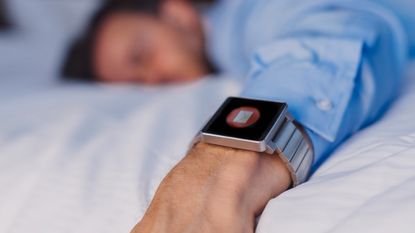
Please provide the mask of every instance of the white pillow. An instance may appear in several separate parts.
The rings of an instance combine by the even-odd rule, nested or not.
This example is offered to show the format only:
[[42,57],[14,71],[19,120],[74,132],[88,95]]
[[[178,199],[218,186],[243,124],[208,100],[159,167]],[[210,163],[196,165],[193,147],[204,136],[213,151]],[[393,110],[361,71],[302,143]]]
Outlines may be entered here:
[[99,0],[74,0],[70,1],[58,0],[9,0],[5,2],[12,22],[15,26],[15,30],[10,33],[0,35],[0,83],[17,82],[39,82],[43,81],[50,82],[58,79],[60,69],[67,49],[73,38],[81,32],[89,20],[93,12],[99,5]]
[[[91,14],[99,4],[100,0],[73,0],[69,1],[61,0],[6,0],[6,4],[12,20],[18,27],[26,32],[36,33],[40,36],[50,36],[57,37],[62,36],[57,33],[62,33],[66,36],[70,36],[78,32],[85,24],[88,20]],[[47,33],[47,35],[40,35],[40,33]]]

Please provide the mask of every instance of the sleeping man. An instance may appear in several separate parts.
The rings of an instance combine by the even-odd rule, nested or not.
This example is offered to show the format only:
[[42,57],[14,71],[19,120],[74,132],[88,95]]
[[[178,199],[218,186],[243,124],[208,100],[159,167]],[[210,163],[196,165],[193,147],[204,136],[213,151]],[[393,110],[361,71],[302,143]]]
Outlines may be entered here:
[[93,81],[155,85],[189,82],[200,78],[216,70],[245,78],[245,87],[240,98],[228,99],[202,130],[189,152],[169,173],[161,183],[146,213],[132,231],[143,233],[212,233],[222,232],[231,233],[254,232],[256,220],[269,200],[305,181],[309,173],[323,162],[338,145],[358,130],[374,122],[382,115],[398,94],[411,42],[415,42],[415,33],[411,29],[410,1],[385,0],[381,1],[349,0],[338,1],[330,0],[306,1],[282,0],[224,1],[195,5],[191,2],[176,0],[138,1],[131,3],[110,3],[98,12],[85,36],[71,51],[71,56],[84,55],[78,59],[67,61],[65,69],[67,75]]

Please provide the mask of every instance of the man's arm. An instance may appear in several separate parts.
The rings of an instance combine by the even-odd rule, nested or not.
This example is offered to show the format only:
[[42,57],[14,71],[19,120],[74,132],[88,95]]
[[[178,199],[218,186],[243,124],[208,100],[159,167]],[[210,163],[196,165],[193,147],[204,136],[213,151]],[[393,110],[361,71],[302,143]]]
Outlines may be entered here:
[[[285,31],[272,42],[257,50],[254,60],[255,69],[243,94],[250,97],[287,101],[291,112],[297,120],[305,126],[314,144],[316,156],[321,159],[349,135],[377,119],[397,94],[406,52],[402,32],[395,18],[388,12],[375,6],[362,7],[363,1],[314,1],[300,1],[309,5],[288,18],[297,19]],[[290,181],[287,169],[277,156],[267,156],[245,151],[202,144],[199,144],[171,171],[161,184],[149,208],[144,217],[133,231],[142,233],[185,232],[254,232],[254,217],[261,212],[268,201],[288,188]]]
[[132,232],[139,233],[181,233],[186,232],[193,233],[214,233],[220,232],[233,233],[254,233],[255,217],[261,213],[267,202],[287,189],[291,183],[290,175],[284,163],[276,156],[199,143],[186,156],[179,164],[174,167],[161,183],[150,206],[142,220],[138,223]]

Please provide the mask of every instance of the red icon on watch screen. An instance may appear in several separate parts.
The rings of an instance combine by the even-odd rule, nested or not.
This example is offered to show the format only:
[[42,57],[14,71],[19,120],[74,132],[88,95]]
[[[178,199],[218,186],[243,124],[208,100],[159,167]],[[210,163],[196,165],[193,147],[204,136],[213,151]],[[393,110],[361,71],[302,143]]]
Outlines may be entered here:
[[244,106],[235,109],[229,113],[226,119],[227,124],[232,127],[237,128],[245,128],[250,126],[254,124],[258,121],[260,117],[260,113],[258,109],[253,107]]

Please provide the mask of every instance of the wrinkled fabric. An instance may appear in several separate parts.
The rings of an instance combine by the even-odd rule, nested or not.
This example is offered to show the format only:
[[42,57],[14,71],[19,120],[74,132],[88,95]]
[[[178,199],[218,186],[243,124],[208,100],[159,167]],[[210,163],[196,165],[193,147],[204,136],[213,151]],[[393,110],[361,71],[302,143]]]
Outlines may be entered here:
[[415,8],[415,3],[402,0],[397,1],[327,0],[306,1],[294,0],[248,0],[244,1],[222,1],[207,12],[206,23],[209,44],[208,48],[211,58],[220,69],[240,77],[244,77],[245,87],[241,95],[247,97],[287,102],[291,115],[308,130],[315,149],[315,167],[325,160],[333,149],[355,132],[375,121],[383,114],[396,97],[403,82],[403,74],[409,55],[410,47],[415,45],[415,35],[411,26],[415,24],[415,17],[402,11],[412,4]]

